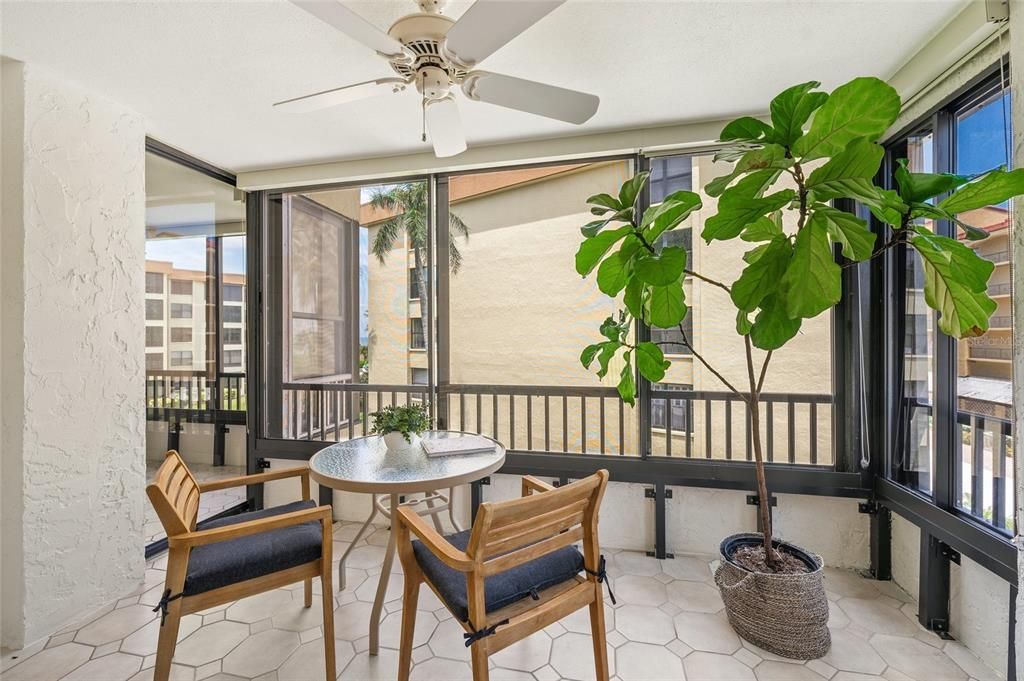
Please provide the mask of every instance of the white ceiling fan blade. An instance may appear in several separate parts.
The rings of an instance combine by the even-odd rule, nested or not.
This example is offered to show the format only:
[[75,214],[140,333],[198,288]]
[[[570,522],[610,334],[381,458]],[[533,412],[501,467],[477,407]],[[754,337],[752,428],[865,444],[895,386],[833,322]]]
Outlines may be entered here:
[[477,0],[448,31],[444,48],[446,55],[469,69],[493,53],[562,4],[565,0]]
[[406,54],[402,44],[336,0],[289,0],[294,4],[324,22],[379,53],[391,57]]
[[327,90],[274,103],[274,108],[292,113],[304,113],[394,92],[404,89],[406,82],[400,78],[382,78]]
[[426,105],[426,124],[436,156],[440,158],[453,156],[465,151],[467,147],[457,104],[453,96],[449,95],[442,99],[428,101]]
[[575,124],[582,124],[591,118],[596,112],[600,101],[597,96],[572,90],[528,80],[500,74],[480,71],[468,74],[461,88],[468,98]]

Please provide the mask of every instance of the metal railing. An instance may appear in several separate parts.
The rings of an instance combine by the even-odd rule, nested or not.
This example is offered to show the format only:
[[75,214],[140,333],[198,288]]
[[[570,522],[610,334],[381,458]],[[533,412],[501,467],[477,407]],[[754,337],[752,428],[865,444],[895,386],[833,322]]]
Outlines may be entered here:
[[989,323],[991,329],[1007,329],[1012,327],[1012,316],[1008,315],[998,315],[990,318]]
[[425,385],[395,385],[337,382],[333,383],[284,383],[282,389],[281,438],[298,440],[314,440],[335,442],[367,435],[370,428],[368,416],[383,407],[409,404],[415,402],[426,402],[429,397],[429,388]]
[[[486,434],[502,442],[509,450],[560,455],[589,454],[632,457],[642,457],[638,410],[622,402],[614,387],[448,384],[438,386],[434,414],[437,427]],[[754,461],[750,415],[744,401],[730,392],[654,390],[649,394],[653,401],[665,401],[664,422],[651,426],[651,457]],[[382,407],[431,400],[430,389],[424,385],[383,385],[344,382],[336,383],[288,383],[283,385],[279,438],[333,442],[369,434],[368,415]],[[762,394],[761,419],[765,459],[770,462],[815,465],[833,464],[831,402],[830,394]],[[673,415],[682,409],[686,416],[682,424]]]
[[961,433],[962,443],[958,450],[958,467],[960,492],[958,503],[961,509],[978,519],[1010,534],[1014,531],[1014,475],[1012,422],[1004,418],[964,411],[959,411],[957,417]]
[[995,295],[1009,295],[1011,292],[1011,283],[999,283],[997,284],[990,284],[988,287],[988,293],[990,296]]
[[1004,360],[1008,361],[1012,360],[1012,348],[1006,347],[996,347],[970,344],[969,357],[981,359]]
[[1008,262],[1010,258],[1010,254],[1008,250],[1001,250],[1003,251],[989,252],[988,253],[982,252],[978,252],[979,256],[992,262],[998,264]]
[[245,373],[221,373],[212,378],[206,372],[196,371],[155,370],[146,372],[146,403],[149,420],[161,420],[162,414],[169,411],[181,412],[224,411],[245,411],[247,407],[247,386]]

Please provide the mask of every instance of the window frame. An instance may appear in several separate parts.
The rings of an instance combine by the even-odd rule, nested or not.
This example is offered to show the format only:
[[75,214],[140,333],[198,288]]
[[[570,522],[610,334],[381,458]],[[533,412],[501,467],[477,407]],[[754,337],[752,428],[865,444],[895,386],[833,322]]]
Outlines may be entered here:
[[[894,465],[906,444],[891,437],[884,441],[884,464],[879,476],[882,487],[895,486],[906,503],[932,506],[999,542],[1008,542],[1012,533],[970,513],[959,505],[961,484],[959,401],[957,381],[957,340],[942,333],[937,327],[937,314],[930,310],[934,326],[933,389],[932,419],[934,458],[934,483],[931,495],[916,489],[894,472]],[[924,130],[932,130],[934,173],[952,173],[956,171],[956,116],[967,104],[985,99],[1001,88],[1009,88],[1008,68],[996,62],[936,105],[930,112],[905,126],[884,143],[886,151],[882,180],[887,188],[895,188],[893,177],[895,159],[905,157],[907,139]],[[886,433],[896,433],[901,423],[896,385],[902,384],[902,351],[905,343],[906,317],[904,313],[905,269],[901,264],[906,256],[906,246],[897,246],[881,261],[886,298],[898,302],[888,306],[885,321],[883,398]],[[948,221],[935,221],[935,233],[956,238],[955,227]]]

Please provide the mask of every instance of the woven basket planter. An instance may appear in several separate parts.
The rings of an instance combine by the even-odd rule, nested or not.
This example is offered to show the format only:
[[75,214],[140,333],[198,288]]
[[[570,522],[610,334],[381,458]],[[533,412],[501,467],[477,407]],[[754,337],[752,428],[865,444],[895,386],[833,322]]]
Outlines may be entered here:
[[828,625],[829,609],[823,582],[822,561],[820,557],[789,543],[773,541],[774,547],[784,546],[786,551],[804,561],[812,571],[806,574],[780,575],[751,572],[731,561],[732,552],[740,546],[752,544],[759,545],[764,540],[761,534],[749,533],[729,536],[721,543],[722,561],[714,576],[723,599],[730,624],[740,636],[764,650],[788,658],[806,660],[819,658],[829,652],[831,641]]

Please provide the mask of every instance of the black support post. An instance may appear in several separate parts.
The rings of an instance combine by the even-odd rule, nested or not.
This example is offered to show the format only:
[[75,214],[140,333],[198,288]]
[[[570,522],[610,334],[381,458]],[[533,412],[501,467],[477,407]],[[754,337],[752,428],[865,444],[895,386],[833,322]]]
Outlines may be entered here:
[[949,631],[950,559],[947,546],[932,534],[921,529],[919,621],[921,625],[935,632],[942,638],[950,638]]
[[215,421],[214,426],[213,466],[225,466],[226,433],[229,429],[228,425],[219,421]]
[[891,566],[891,511],[887,508],[869,501],[867,505],[873,506],[872,510],[867,511],[870,515],[870,575],[873,579],[887,581],[892,579]]
[[671,559],[675,556],[667,551],[667,531],[666,508],[666,499],[672,496],[671,490],[667,490],[664,482],[656,482],[654,488],[646,490],[645,494],[646,498],[653,498],[655,503],[655,551],[646,553],[658,559]]
[[475,521],[479,507],[482,502],[482,489],[483,481],[475,481],[471,483],[471,521],[475,523]]

